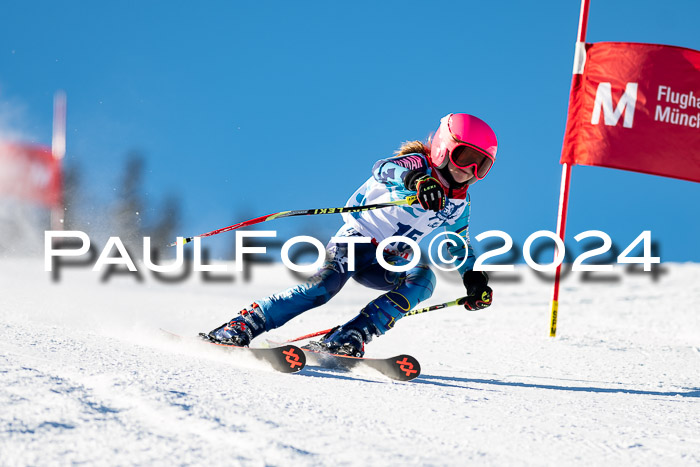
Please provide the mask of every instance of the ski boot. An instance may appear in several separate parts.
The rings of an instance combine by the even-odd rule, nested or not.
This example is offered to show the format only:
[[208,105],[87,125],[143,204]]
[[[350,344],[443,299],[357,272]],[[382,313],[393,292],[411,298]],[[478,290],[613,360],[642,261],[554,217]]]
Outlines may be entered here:
[[257,303],[253,303],[252,305],[244,309],[233,319],[208,333],[206,337],[213,342],[220,344],[244,347],[248,347],[252,339],[264,332],[266,319],[262,311]]
[[367,313],[363,310],[359,315],[347,323],[341,326],[337,326],[325,335],[320,342],[313,341],[302,348],[313,351],[353,357],[363,357],[365,351],[364,344],[370,342],[373,336],[379,334],[374,324]]

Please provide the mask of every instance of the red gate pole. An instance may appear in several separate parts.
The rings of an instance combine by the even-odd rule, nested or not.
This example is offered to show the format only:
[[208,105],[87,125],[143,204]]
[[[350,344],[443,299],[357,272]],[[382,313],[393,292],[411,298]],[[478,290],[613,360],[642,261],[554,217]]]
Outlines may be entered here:
[[[570,99],[569,108],[571,108],[571,101],[575,93],[579,91],[582,83],[582,75],[586,58],[585,44],[589,7],[590,0],[581,0],[581,6],[577,38],[574,61],[572,81],[570,92]],[[563,243],[565,236],[571,176],[571,166],[567,163],[562,164],[562,172],[559,203],[558,208],[557,234]],[[556,269],[552,300],[550,328],[550,337],[555,337],[557,327],[559,292],[559,286],[563,261]],[[569,133],[569,126],[576,123],[567,119],[566,132]],[[555,258],[559,252],[555,251]]]
[[51,209],[51,230],[64,230],[64,225],[63,221],[65,216],[64,195],[63,159],[65,155],[66,139],[66,94],[62,91],[57,91],[54,96],[53,121],[52,144],[52,153],[58,174],[58,196],[59,198]]

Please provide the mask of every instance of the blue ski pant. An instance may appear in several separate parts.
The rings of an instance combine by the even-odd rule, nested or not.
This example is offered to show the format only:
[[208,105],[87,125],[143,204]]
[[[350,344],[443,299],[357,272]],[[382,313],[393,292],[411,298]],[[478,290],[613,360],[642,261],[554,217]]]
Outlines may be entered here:
[[[267,331],[279,327],[307,310],[323,305],[336,295],[351,277],[362,285],[373,289],[386,291],[363,308],[372,320],[380,334],[384,334],[406,313],[431,296],[435,287],[435,274],[425,265],[418,265],[405,272],[393,272],[385,269],[376,260],[376,246],[372,243],[355,244],[355,271],[348,271],[348,243],[337,243],[330,241],[326,247],[326,260],[321,268],[304,283],[277,294],[256,301],[265,315]],[[408,259],[384,251],[384,258],[387,263],[397,265],[408,264]],[[336,235],[337,237],[362,236],[351,227],[345,226]]]

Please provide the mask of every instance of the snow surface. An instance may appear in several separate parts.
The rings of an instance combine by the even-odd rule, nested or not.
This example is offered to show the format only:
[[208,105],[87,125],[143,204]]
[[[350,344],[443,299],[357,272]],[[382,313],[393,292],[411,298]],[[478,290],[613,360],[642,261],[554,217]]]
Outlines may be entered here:
[[[40,260],[0,259],[0,465],[112,464],[345,465],[540,465],[544,464],[667,465],[700,463],[700,264],[663,264],[666,271],[656,283],[649,275],[617,273],[617,282],[586,282],[572,275],[562,285],[558,338],[548,338],[550,286],[524,267],[517,270],[518,281],[494,282],[495,303],[488,311],[470,312],[456,308],[405,318],[391,332],[368,345],[368,357],[410,353],[421,361],[423,374],[411,383],[392,382],[373,372],[345,373],[310,367],[295,375],[280,374],[258,362],[241,360],[201,345],[172,343],[157,332],[159,327],[186,334],[207,331],[225,321],[253,300],[297,283],[281,266],[255,266],[251,282],[204,283],[196,277],[175,285],[157,282],[145,271],[143,283],[122,274],[101,284],[100,274],[86,269],[63,269],[61,282],[53,283]],[[351,282],[334,300],[270,333],[271,339],[284,339],[327,328],[350,319],[376,293]],[[443,276],[429,305],[462,295],[461,283]]]

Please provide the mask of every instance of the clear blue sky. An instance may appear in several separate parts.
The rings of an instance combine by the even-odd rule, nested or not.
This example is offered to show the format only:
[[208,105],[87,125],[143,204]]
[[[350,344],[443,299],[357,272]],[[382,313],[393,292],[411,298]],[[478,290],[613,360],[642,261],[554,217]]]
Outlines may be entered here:
[[[579,1],[527,2],[133,2],[5,2],[0,25],[0,100],[4,114],[3,122],[38,142],[50,142],[52,94],[62,88],[68,95],[68,162],[77,161],[85,168],[90,196],[103,201],[110,198],[127,153],[136,148],[148,156],[147,182],[154,192],[175,191],[183,197],[184,235],[197,234],[250,217],[283,210],[338,206],[368,177],[374,160],[390,155],[402,140],[427,138],[447,112],[466,112],[480,116],[494,127],[500,141],[497,163],[487,178],[472,187],[472,236],[489,229],[506,230],[519,245],[536,229],[555,230],[561,168],[559,164],[579,12]],[[602,168],[574,167],[567,239],[589,228],[605,231],[623,248],[645,229],[660,243],[662,261],[700,261],[700,184]],[[700,2],[695,0],[643,1],[591,1],[587,41],[651,42],[700,49]],[[309,223],[328,236],[341,224],[338,217],[283,219],[268,227],[285,230]]]

